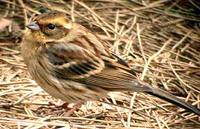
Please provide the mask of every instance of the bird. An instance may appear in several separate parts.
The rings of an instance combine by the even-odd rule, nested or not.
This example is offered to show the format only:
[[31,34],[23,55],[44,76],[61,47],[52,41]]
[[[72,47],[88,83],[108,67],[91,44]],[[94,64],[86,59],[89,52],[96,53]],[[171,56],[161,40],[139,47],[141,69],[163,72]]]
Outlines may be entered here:
[[65,13],[57,11],[52,11],[38,15],[30,24],[26,25],[29,29],[25,34],[21,46],[21,53],[30,74],[37,84],[53,97],[60,99],[68,103],[84,102],[108,97],[108,93],[117,91],[121,92],[125,91],[146,93],[157,97],[196,114],[200,117],[200,110],[196,107],[162,89],[151,86],[140,81],[136,77],[136,72],[130,68],[129,64],[110,50],[109,49],[107,43],[105,42],[93,32],[80,24],[71,21]]

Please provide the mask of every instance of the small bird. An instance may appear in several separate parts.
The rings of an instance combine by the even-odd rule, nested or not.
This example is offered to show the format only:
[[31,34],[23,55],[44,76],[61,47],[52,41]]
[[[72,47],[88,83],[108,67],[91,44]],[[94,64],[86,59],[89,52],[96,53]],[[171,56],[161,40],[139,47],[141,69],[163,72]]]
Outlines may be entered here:
[[30,29],[25,35],[21,47],[21,51],[24,61],[28,68],[28,70],[33,79],[47,92],[54,97],[70,103],[93,100],[97,100],[103,97],[107,97],[109,92],[118,91],[122,91],[143,92],[160,98],[185,109],[194,113],[200,116],[200,110],[194,106],[161,89],[152,87],[137,80],[135,72],[133,71],[125,61],[110,51],[105,43],[94,33],[81,25],[73,22],[68,19],[65,14],[57,11],[53,11],[39,15],[32,23],[26,26]]

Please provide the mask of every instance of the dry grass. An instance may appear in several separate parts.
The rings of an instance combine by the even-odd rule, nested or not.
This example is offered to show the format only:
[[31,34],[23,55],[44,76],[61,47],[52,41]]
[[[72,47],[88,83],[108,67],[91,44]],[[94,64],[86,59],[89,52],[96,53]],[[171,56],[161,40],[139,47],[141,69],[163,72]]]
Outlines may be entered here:
[[51,97],[32,81],[27,72],[26,68],[20,55],[20,47],[21,33],[25,31],[25,26],[34,15],[39,13],[38,11],[41,6],[55,10],[59,10],[68,14],[69,18],[85,26],[95,32],[104,40],[110,44],[110,49],[130,63],[133,69],[137,70],[138,78],[156,87],[162,88],[192,104],[200,107],[200,21],[199,13],[200,11],[200,6],[198,2],[194,0],[182,1],[178,0],[175,2],[172,0],[134,0],[107,0],[57,0],[57,2],[50,0],[32,0],[32,2],[25,0],[3,0],[4,2],[0,1],[0,14],[1,18],[12,20],[12,24],[0,31],[0,92],[0,128],[23,128],[27,129],[48,128],[57,128],[62,129],[75,128],[114,128],[121,129],[130,127],[134,128],[168,128],[178,129],[183,128],[200,128],[199,120],[198,116],[187,112],[173,105],[151,96],[145,94],[133,93],[121,93],[111,94],[109,99],[104,99],[100,101],[87,102],[79,110],[74,113],[72,117],[63,117],[65,110],[55,106],[61,104],[62,102]]

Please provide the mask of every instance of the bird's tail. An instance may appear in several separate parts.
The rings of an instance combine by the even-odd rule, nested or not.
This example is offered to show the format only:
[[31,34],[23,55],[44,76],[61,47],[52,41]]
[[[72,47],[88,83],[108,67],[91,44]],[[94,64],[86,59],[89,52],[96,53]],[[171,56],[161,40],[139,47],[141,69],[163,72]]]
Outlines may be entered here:
[[143,90],[139,90],[141,91],[157,97],[169,102],[183,108],[196,114],[200,116],[200,109],[199,109],[196,107],[184,101],[169,93],[163,90],[156,88],[145,85],[142,85],[143,89],[142,87]]

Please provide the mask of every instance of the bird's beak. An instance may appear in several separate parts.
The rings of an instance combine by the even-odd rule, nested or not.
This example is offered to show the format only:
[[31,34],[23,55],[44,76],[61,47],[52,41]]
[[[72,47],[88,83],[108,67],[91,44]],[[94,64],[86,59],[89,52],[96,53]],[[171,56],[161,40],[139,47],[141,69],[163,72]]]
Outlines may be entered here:
[[26,27],[30,29],[35,31],[40,30],[40,29],[39,25],[35,22],[31,22],[33,23],[28,24]]

